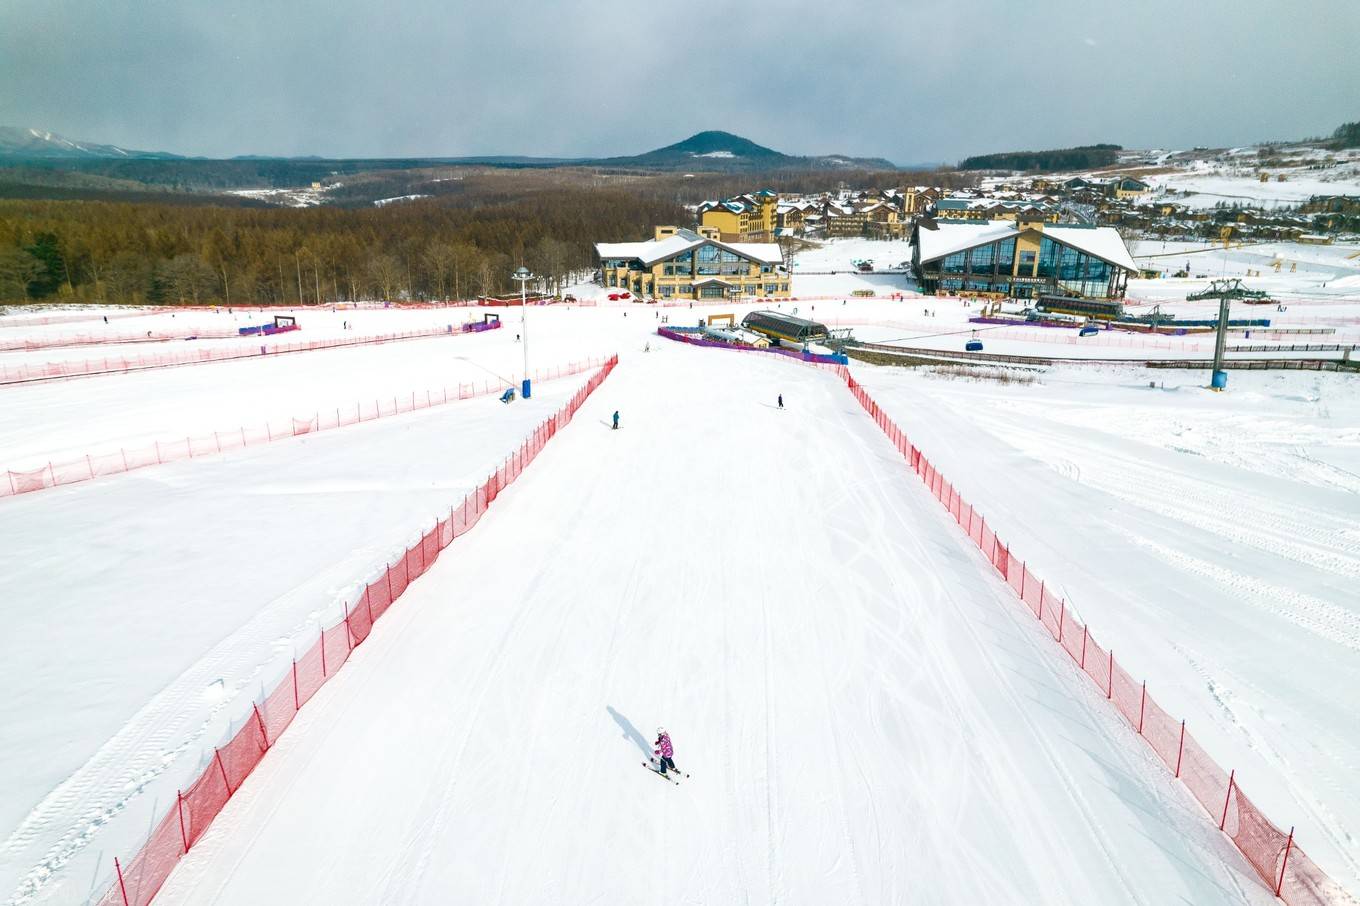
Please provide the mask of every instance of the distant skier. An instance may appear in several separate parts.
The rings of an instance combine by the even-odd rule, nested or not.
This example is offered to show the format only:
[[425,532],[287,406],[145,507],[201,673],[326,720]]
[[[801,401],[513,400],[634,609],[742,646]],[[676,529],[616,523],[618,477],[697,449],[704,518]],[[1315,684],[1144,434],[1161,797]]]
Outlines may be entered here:
[[657,756],[655,760],[658,765],[658,772],[666,776],[668,769],[679,772],[673,760],[673,747],[672,742],[666,730],[658,726],[658,737],[654,744],[654,754]]
[[784,406],[782,395],[782,393],[777,396],[777,407],[782,410]]
[[613,412],[612,421],[612,429],[616,431],[619,427],[620,414],[617,410]]
[[644,351],[645,353],[650,351],[650,344],[651,343],[647,342],[644,347]]

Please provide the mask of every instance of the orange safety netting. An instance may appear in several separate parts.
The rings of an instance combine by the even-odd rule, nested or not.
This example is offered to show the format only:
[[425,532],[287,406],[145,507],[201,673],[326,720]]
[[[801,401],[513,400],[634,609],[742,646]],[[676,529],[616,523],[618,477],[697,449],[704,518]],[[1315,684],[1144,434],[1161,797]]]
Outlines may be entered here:
[[171,801],[167,811],[134,858],[125,864],[115,858],[115,878],[98,902],[100,906],[143,906],[149,904],[181,857],[193,847],[299,711],[343,665],[355,647],[368,638],[374,624],[411,583],[432,566],[444,548],[475,525],[499,492],[513,482],[611,372],[619,360],[616,355],[604,361],[598,371],[558,412],[540,425],[490,477],[383,571],[383,575],[367,586],[357,602],[347,607],[343,621],[322,630],[308,651],[295,659],[282,680],[246,713],[226,743],[212,751],[197,779]]
[[[81,482],[155,465],[216,454],[284,439],[334,429],[468,399],[499,393],[519,385],[514,379],[465,383],[411,392],[316,412],[310,417],[292,417],[280,422],[155,442],[144,448],[122,449],[113,453],[92,454],[62,462],[52,462],[33,470],[5,470],[4,478],[0,478],[0,498]],[[582,373],[602,366],[604,359],[592,358],[533,371],[530,380],[541,382]]]
[[977,512],[906,437],[843,365],[832,367],[835,372],[906,459],[915,472],[1050,635],[1123,716],[1222,829],[1274,893],[1293,906],[1322,906],[1341,898],[1340,888],[1294,844],[1292,829],[1286,833],[1266,818],[1242,793],[1233,773],[1221,769],[1186,730],[1185,723],[1172,717],[1147,693],[1146,685],[1135,681],[1114,658],[1113,651],[1101,647],[1062,599],[999,539]]

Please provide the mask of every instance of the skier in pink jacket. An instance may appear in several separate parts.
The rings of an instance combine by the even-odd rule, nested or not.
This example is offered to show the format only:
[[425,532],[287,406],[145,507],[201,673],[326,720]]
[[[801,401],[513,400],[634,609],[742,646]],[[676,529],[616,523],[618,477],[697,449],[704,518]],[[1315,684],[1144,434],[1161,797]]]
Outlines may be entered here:
[[658,726],[658,737],[654,744],[659,773],[666,775],[668,769],[678,771],[673,759],[673,747],[672,742],[666,730]]

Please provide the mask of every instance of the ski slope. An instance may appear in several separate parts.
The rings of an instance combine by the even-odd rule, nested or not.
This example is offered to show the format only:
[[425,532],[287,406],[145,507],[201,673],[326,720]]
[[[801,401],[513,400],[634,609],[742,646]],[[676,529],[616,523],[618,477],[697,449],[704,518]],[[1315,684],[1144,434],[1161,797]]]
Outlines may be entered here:
[[87,893],[79,885],[102,882],[112,853],[135,851],[168,797],[198,773],[200,752],[218,741],[228,718],[270,670],[315,642],[319,624],[332,625],[341,613],[339,599],[493,471],[504,455],[579,387],[585,376],[542,384],[531,399],[506,407],[493,398],[475,399],[232,453],[174,463],[4,501],[0,532],[5,568],[0,574],[0,657],[7,689],[0,706],[0,890],[32,893],[60,868],[63,882],[44,889],[48,902],[73,902]]
[[1199,375],[1126,368],[1095,373],[1070,367],[1049,371],[1028,384],[940,379],[899,369],[856,369],[856,375],[1039,575],[1061,587],[1068,601],[1169,712],[1185,719],[1195,735],[1274,821],[1298,825],[1298,839],[1313,860],[1350,890],[1360,890],[1360,786],[1360,723],[1356,718],[1356,691],[1360,670],[1360,530],[1360,405],[1352,375],[1231,372],[1227,394],[1204,393]]
[[[419,580],[299,717],[162,889],[159,904],[259,903],[816,903],[1266,903],[1272,900],[1237,854],[1015,603],[833,376],[783,361],[654,343],[650,355],[632,354],[481,524]],[[676,787],[640,769],[658,723],[672,731],[679,766],[694,775]],[[622,431],[605,428],[613,409],[622,412]]]

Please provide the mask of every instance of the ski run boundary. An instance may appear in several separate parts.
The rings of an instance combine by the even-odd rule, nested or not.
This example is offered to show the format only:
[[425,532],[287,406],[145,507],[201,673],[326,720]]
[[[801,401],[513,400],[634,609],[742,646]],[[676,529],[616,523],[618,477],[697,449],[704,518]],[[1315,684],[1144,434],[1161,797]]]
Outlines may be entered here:
[[112,357],[35,365],[0,366],[0,386],[155,369],[216,362],[266,358],[277,355],[370,345],[443,336],[456,336],[499,328],[498,321],[475,322],[387,334],[289,343],[270,346],[262,344],[256,349],[252,341],[249,349],[239,346],[210,348],[184,353]]
[[[1146,682],[1137,683],[1114,658],[1113,646],[1104,649],[1051,588],[1031,571],[988,526],[985,519],[954,488],[856,380],[845,365],[804,364],[834,372],[970,540],[974,543],[1018,599],[1029,608],[1051,637],[1152,750],[1252,866],[1266,886],[1288,906],[1339,906],[1356,902],[1295,844],[1292,826],[1287,833],[1268,819],[1247,797],[1231,771],[1224,771],[1190,734],[1184,720],[1177,721],[1148,694]],[[657,331],[664,337],[693,345],[714,346],[671,331]],[[764,352],[730,347],[734,351]]]
[[268,695],[253,703],[229,740],[213,750],[200,775],[187,789],[178,792],[176,801],[156,824],[139,852],[125,864],[114,858],[114,878],[101,897],[94,901],[99,906],[147,906],[154,898],[180,859],[193,847],[303,707],[344,664],[353,650],[367,638],[374,624],[420,575],[424,574],[451,542],[473,528],[502,490],[512,484],[617,366],[616,354],[605,360],[599,369],[558,412],[544,421],[479,488],[472,492],[366,588],[357,601],[346,606],[344,619],[330,628],[323,628],[313,647],[293,662]]
[[[0,499],[186,459],[201,458],[294,437],[326,431],[501,392],[519,386],[519,379],[513,378],[491,381],[460,383],[455,387],[429,388],[369,403],[357,401],[351,406],[328,408],[306,418],[291,417],[286,423],[271,423],[161,441],[136,449],[121,448],[116,452],[93,454],[62,462],[51,462],[32,470],[5,470],[7,480],[0,480]],[[606,360],[592,357],[585,360],[533,371],[529,376],[535,384],[581,373],[602,366]]]

